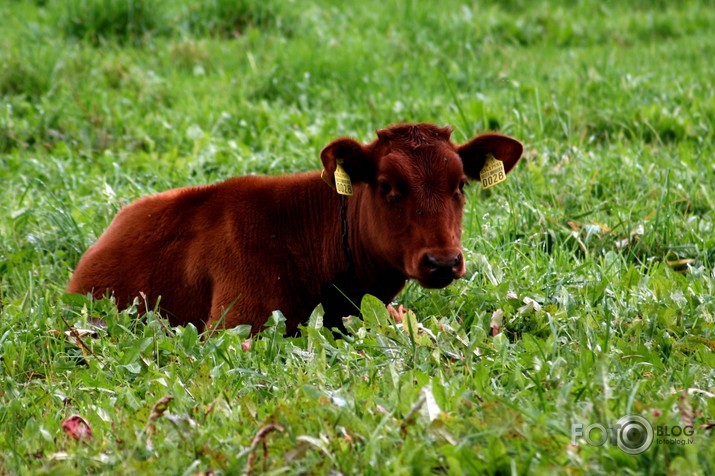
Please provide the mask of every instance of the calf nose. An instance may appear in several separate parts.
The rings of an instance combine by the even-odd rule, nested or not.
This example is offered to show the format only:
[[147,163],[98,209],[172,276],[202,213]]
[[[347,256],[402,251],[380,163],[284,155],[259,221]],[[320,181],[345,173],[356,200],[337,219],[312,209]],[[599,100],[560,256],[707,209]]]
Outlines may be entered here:
[[462,260],[462,253],[445,258],[436,256],[431,254],[425,254],[423,258],[423,266],[431,273],[448,271],[455,274],[459,271]]
[[459,249],[445,250],[436,250],[425,251],[419,259],[419,271],[415,276],[423,287],[432,288],[441,288],[446,286],[456,279],[461,278],[464,274],[464,261],[462,253]]

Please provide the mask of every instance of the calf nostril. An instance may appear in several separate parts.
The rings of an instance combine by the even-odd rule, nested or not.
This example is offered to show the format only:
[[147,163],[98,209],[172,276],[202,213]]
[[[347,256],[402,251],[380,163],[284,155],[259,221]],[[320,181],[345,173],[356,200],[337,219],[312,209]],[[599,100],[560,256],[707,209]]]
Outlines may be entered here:
[[432,272],[439,270],[451,270],[456,269],[460,267],[462,261],[462,257],[461,253],[447,259],[443,258],[439,258],[431,254],[425,254],[423,258],[423,266]]
[[440,263],[438,259],[434,256],[430,254],[426,254],[423,258],[423,262],[426,268],[433,270],[440,268]]

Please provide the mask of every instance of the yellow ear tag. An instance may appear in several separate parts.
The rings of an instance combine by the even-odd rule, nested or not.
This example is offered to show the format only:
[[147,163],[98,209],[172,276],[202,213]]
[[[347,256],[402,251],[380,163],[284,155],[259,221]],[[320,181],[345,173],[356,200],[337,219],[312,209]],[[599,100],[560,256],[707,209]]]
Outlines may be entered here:
[[483,189],[486,189],[498,184],[506,180],[506,175],[503,162],[495,159],[493,155],[489,154],[483,167],[480,173],[480,179]]
[[336,164],[336,169],[334,173],[335,183],[335,187],[338,193],[342,195],[352,196],[353,190],[351,180],[349,176],[345,171],[340,163]]

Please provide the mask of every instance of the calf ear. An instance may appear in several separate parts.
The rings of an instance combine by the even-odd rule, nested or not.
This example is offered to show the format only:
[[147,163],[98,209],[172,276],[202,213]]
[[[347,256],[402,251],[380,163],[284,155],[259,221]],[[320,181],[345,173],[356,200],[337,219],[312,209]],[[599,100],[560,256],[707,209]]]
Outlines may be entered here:
[[375,164],[364,145],[350,138],[341,138],[332,142],[321,151],[320,157],[325,171],[326,179],[330,183],[334,183],[334,173],[338,164],[340,164],[349,176],[352,182],[367,182],[372,180],[375,174]]
[[499,134],[491,133],[487,133],[478,136],[463,145],[458,146],[457,151],[462,160],[465,174],[471,178],[479,180],[479,175],[489,155],[493,155],[495,159],[503,162],[505,173],[509,173],[519,161],[523,152],[523,145],[517,140],[511,137]]

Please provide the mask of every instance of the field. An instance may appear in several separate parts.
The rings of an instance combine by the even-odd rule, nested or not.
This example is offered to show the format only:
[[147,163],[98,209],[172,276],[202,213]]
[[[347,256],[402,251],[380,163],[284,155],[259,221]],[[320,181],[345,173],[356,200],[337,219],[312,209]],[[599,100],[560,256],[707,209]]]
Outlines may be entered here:
[[[0,474],[545,474],[715,474],[715,91],[715,4],[710,1],[478,1],[365,0],[358,2],[275,0],[10,0],[0,3],[0,467]],[[245,329],[237,328],[203,340],[194,327],[170,329],[158,313],[118,312],[112,303],[65,295],[64,288],[79,258],[122,206],[141,196],[179,186],[210,183],[246,173],[277,174],[319,169],[319,150],[339,135],[371,141],[375,130],[400,121],[452,124],[457,143],[489,129],[512,135],[525,143],[525,157],[506,182],[486,191],[470,185],[463,224],[468,276],[444,290],[428,291],[411,282],[397,300],[413,311],[402,325],[392,322],[381,303],[367,297],[362,304],[364,319],[349,319],[350,336],[337,340],[323,327],[319,308],[297,338],[284,338],[281,314],[244,350]],[[655,431],[649,450],[633,456],[618,446],[630,438],[615,424],[626,415],[644,416]],[[67,419],[75,413],[85,420],[92,435],[76,438]],[[93,327],[99,316],[107,327]]]

